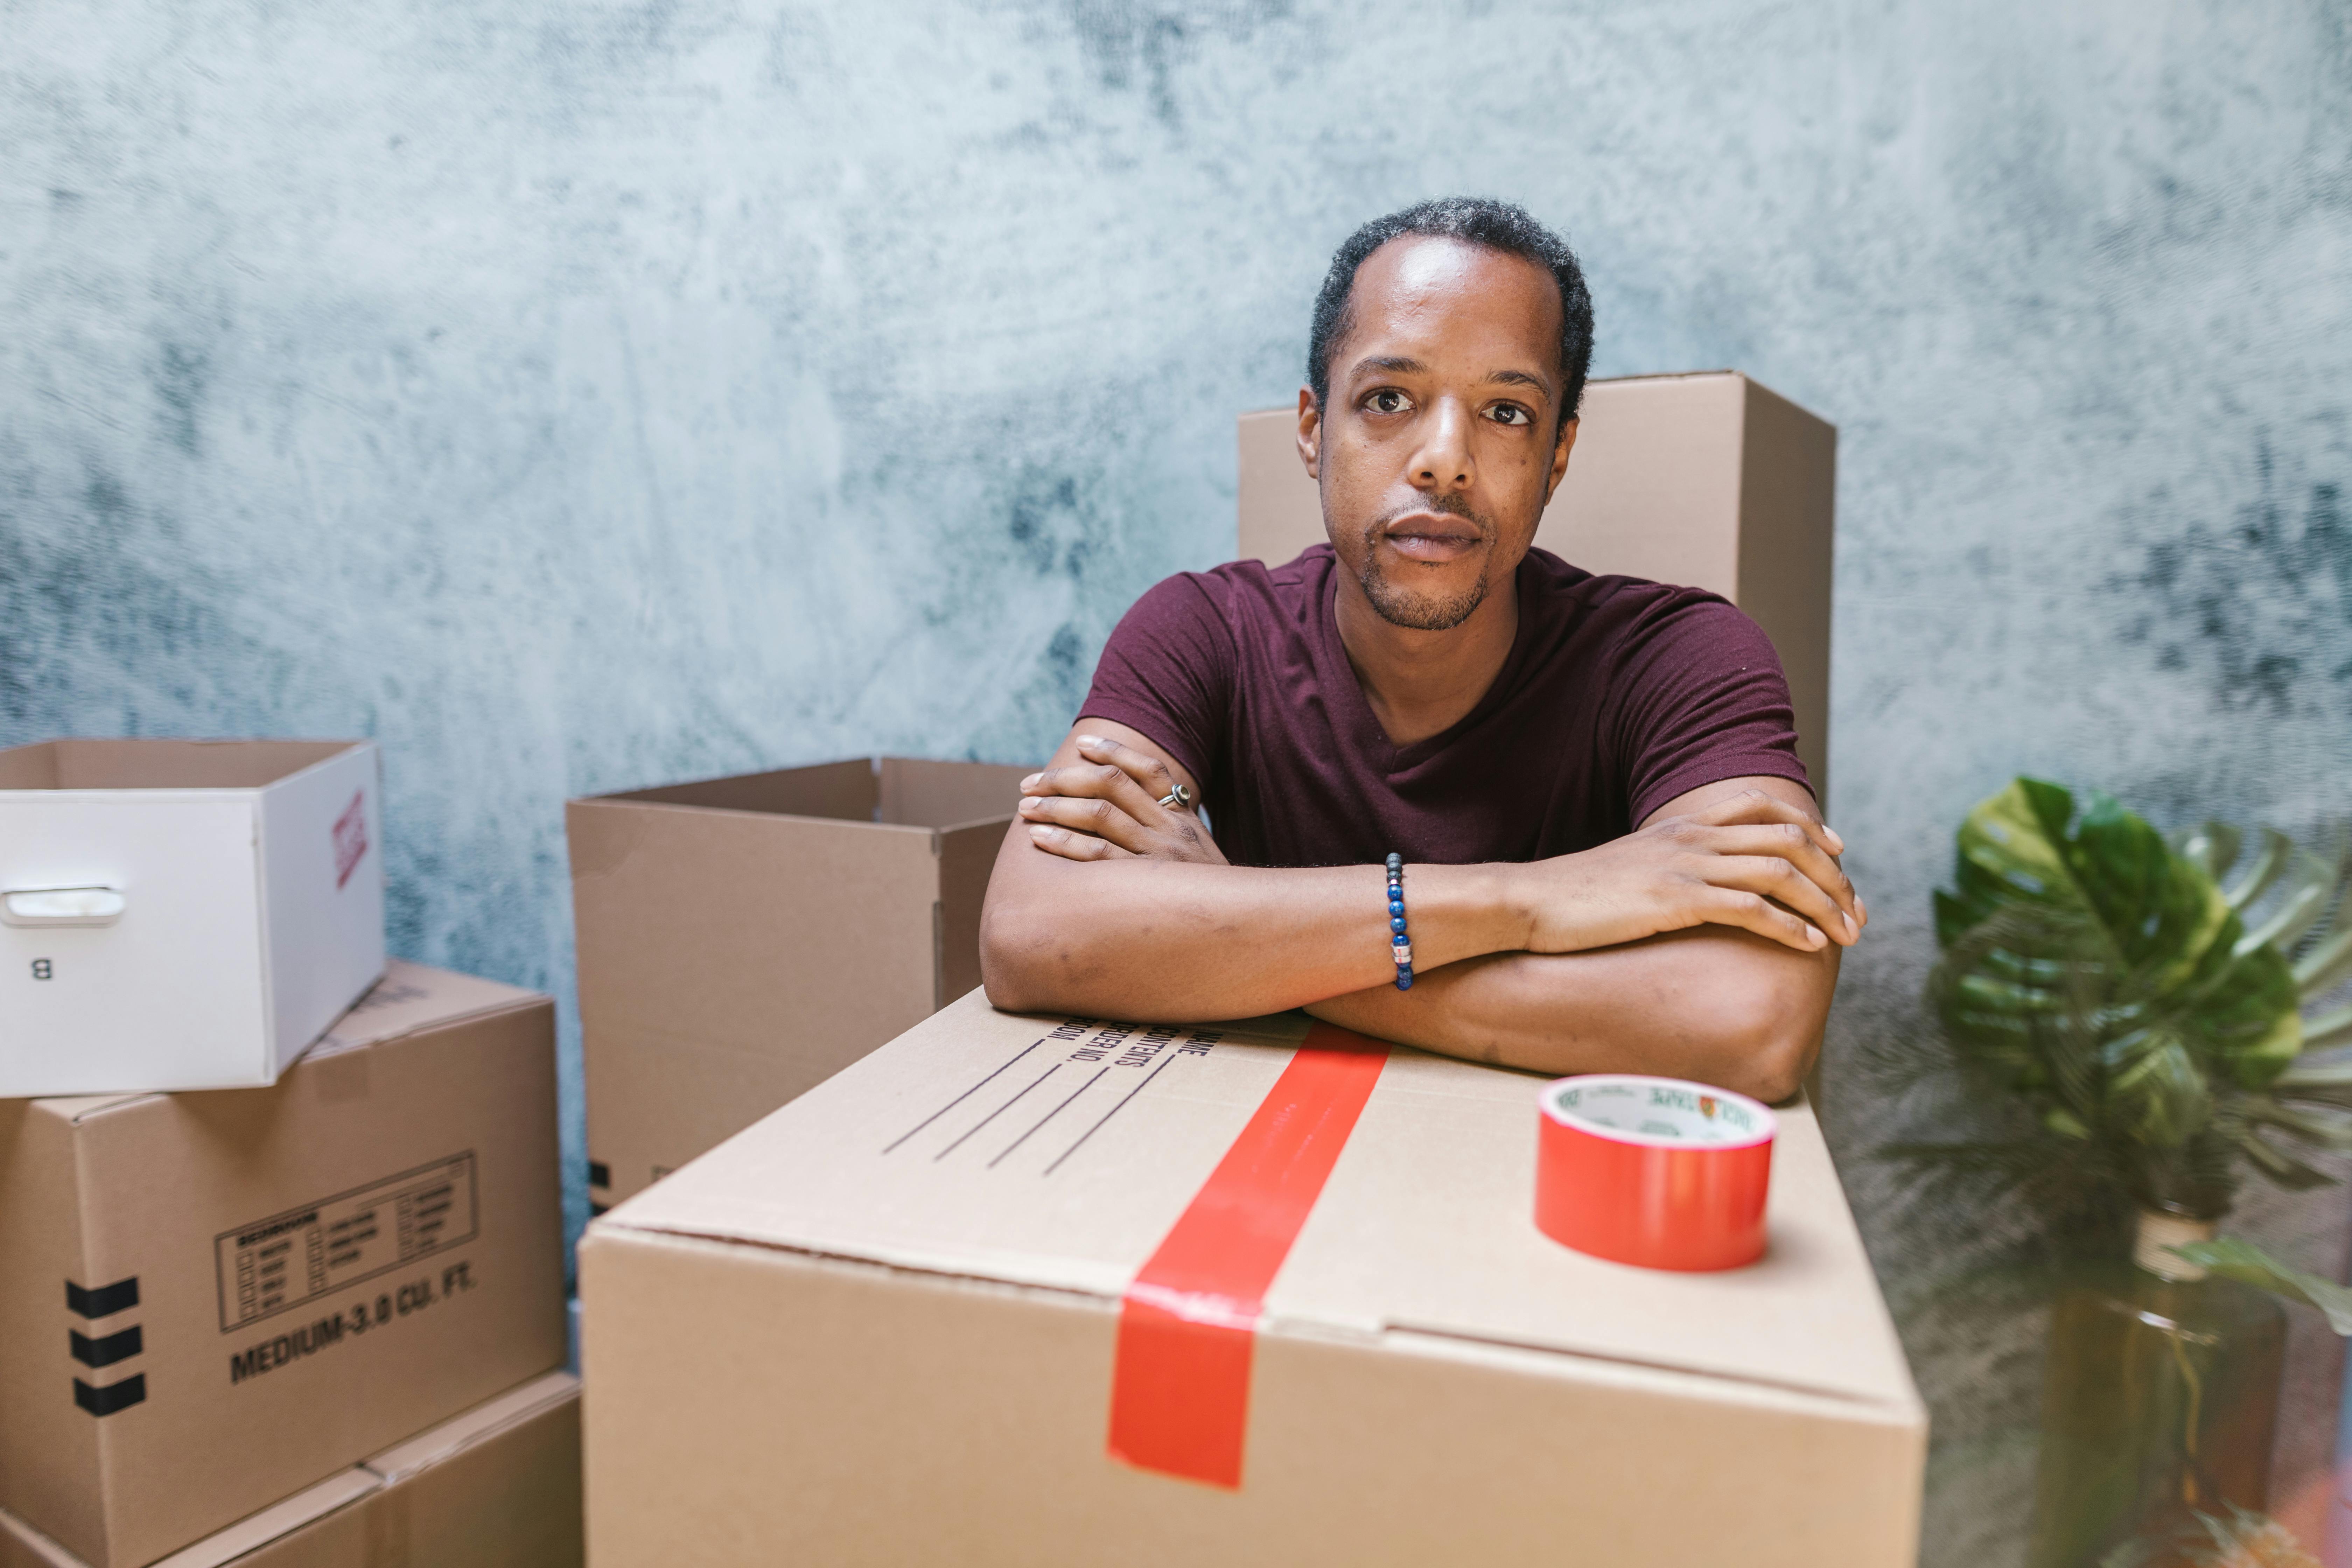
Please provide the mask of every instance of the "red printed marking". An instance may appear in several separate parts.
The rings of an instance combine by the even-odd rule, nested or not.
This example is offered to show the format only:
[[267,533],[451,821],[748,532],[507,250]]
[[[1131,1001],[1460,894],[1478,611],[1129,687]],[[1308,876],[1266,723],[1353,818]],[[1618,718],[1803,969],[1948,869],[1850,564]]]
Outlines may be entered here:
[[337,886],[339,892],[346,884],[369,848],[363,790],[355,795],[344,813],[334,823],[331,831],[337,871]]
[[1124,1295],[1118,1334],[1108,1447],[1113,1456],[1137,1467],[1237,1489],[1240,1485],[1255,1333],[1265,1297],[1321,1192],[1388,1058],[1385,1044],[1318,1022],[1238,1137]]

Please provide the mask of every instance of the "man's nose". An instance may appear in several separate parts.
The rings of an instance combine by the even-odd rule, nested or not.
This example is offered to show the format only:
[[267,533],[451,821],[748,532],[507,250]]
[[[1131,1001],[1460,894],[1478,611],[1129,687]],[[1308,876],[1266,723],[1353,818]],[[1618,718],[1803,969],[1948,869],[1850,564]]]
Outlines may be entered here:
[[1418,487],[1447,494],[1468,488],[1475,473],[1469,437],[1469,411],[1456,400],[1446,398],[1437,400],[1423,426],[1423,439],[1412,464],[1413,483]]

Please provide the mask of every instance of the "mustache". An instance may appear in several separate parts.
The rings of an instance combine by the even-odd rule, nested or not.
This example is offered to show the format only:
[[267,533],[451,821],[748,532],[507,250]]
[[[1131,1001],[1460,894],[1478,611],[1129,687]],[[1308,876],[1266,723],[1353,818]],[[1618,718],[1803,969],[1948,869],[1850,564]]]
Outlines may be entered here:
[[1420,512],[1440,513],[1463,519],[1476,528],[1482,539],[1490,542],[1497,537],[1497,530],[1486,517],[1475,510],[1460,496],[1448,494],[1433,496],[1380,516],[1367,526],[1364,535],[1368,542],[1377,540],[1391,523],[1408,513]]

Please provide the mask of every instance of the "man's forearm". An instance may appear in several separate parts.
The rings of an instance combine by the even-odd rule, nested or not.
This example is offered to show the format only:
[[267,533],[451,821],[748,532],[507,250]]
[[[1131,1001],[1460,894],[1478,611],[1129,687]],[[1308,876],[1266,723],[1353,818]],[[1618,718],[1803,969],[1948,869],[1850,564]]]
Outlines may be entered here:
[[1835,983],[1839,949],[1805,955],[1741,931],[1716,928],[1675,933],[1612,948],[1569,954],[1500,953],[1448,965],[1421,977],[1410,993],[1379,985],[1307,1006],[1310,1014],[1342,1026],[1442,1053],[1552,1074],[1633,1071],[1685,1077],[1776,1101],[1791,1094],[1812,1059]]
[[[1057,860],[1015,840],[1001,858],[982,933],[983,968],[992,1001],[1014,1010],[1066,1010],[1124,1017],[1202,1019],[1246,1016],[1298,1007],[1392,980],[1384,875],[1377,866],[1301,868],[1238,868],[1138,858],[1080,867]],[[1442,965],[1513,947],[1521,939],[1497,873],[1490,867],[1415,867],[1409,884],[1410,931],[1418,963]]]

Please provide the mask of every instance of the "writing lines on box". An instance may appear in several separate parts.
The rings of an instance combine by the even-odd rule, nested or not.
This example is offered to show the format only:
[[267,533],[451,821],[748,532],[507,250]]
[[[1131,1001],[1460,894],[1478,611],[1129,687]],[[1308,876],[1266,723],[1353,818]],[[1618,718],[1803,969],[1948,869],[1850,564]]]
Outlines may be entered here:
[[215,1264],[222,1332],[231,1331],[476,1237],[478,1223],[476,1158],[470,1150],[222,1233],[215,1237]]
[[937,1163],[960,1157],[991,1170],[1009,1165],[1050,1176],[1176,1063],[1208,1055],[1223,1037],[1223,1031],[1070,1019],[990,1069],[884,1147],[885,1155],[900,1152]]

